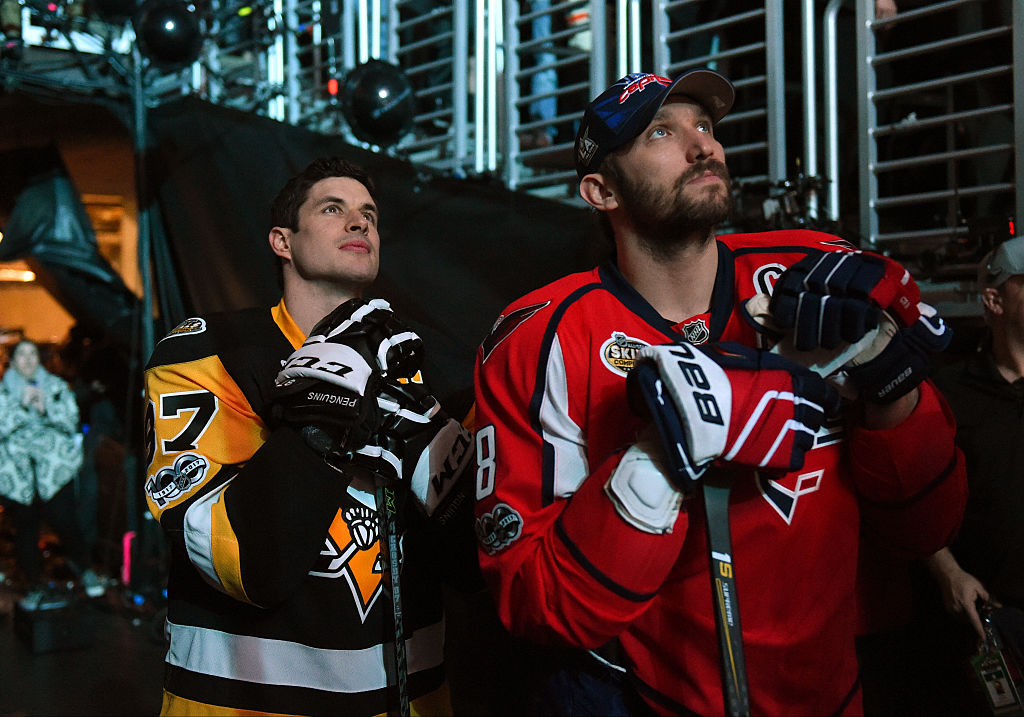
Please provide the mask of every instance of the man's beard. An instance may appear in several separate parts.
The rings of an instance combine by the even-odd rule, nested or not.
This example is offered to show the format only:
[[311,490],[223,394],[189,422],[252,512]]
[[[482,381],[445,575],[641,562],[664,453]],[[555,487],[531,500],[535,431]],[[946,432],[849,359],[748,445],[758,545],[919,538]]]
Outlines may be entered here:
[[[625,177],[620,177],[619,190],[626,210],[644,246],[656,257],[666,258],[674,254],[676,250],[690,243],[695,235],[701,243],[709,237],[713,228],[727,219],[731,214],[734,202],[732,196],[730,175],[724,163],[712,158],[693,165],[680,176],[669,191],[660,190],[644,179],[631,180]],[[710,170],[724,182],[724,189],[716,187],[706,195],[695,198],[684,194],[685,184]]]

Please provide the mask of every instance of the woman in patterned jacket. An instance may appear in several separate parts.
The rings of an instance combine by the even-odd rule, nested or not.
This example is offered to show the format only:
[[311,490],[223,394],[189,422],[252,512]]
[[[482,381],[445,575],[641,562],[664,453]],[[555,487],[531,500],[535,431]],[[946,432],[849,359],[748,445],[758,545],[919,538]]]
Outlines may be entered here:
[[[78,573],[88,568],[88,559],[76,518],[73,480],[82,464],[82,443],[78,428],[78,410],[74,394],[67,382],[42,367],[38,346],[31,341],[22,339],[13,349],[9,367],[0,381],[0,497],[12,518],[16,535],[16,559],[29,587],[28,594],[19,602],[23,609],[37,609],[43,597],[40,582],[42,571],[41,558],[37,546],[41,522],[44,517],[60,537],[63,554],[74,571]],[[87,583],[96,576],[82,574],[83,582]]]

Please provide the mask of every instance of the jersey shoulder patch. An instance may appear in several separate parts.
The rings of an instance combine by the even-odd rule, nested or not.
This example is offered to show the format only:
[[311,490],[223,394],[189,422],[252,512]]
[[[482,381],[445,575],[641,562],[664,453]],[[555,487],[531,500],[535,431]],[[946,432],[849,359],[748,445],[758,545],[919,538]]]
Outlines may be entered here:
[[566,306],[577,299],[582,288],[601,286],[597,268],[590,270],[567,275],[533,291],[512,302],[495,321],[488,335],[481,345],[480,364],[484,363],[495,350],[532,318],[549,307],[552,307],[546,314],[560,315]]
[[540,310],[548,306],[550,302],[546,301],[541,303],[533,304],[511,311],[498,317],[488,335],[481,345],[481,363],[486,361],[494,350],[499,345]]
[[192,361],[212,355],[229,353],[242,347],[268,343],[279,331],[268,308],[253,308],[187,318],[180,323],[158,342],[146,368]]

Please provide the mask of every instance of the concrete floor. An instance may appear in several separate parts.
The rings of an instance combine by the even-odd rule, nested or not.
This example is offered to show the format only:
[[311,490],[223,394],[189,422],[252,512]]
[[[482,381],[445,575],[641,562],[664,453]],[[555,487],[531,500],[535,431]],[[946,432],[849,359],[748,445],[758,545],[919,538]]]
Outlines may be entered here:
[[9,589],[0,589],[0,714],[12,716],[47,715],[157,715],[160,709],[164,646],[155,624],[163,619],[152,611],[138,608],[124,600],[120,590],[115,588],[102,598],[78,601],[73,621],[92,638],[90,646],[36,653],[24,632],[15,630],[15,593]]

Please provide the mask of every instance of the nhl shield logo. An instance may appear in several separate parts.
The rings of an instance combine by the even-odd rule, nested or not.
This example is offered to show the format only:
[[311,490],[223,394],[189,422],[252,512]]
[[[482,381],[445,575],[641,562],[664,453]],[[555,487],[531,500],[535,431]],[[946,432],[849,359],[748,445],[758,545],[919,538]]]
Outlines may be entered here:
[[707,324],[704,319],[695,319],[683,325],[682,330],[684,338],[690,343],[695,345],[699,345],[707,342],[710,337],[710,333]]

